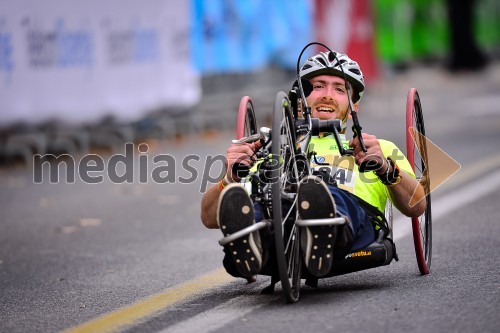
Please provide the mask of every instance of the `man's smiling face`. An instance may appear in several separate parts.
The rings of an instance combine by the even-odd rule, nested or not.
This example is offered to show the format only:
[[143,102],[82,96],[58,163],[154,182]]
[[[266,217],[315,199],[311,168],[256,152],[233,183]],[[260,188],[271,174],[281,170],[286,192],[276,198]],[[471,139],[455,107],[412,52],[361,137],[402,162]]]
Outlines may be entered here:
[[342,78],[336,76],[326,75],[321,75],[311,79],[310,81],[313,87],[311,94],[305,99],[312,110],[312,117],[324,120],[331,119],[339,119],[345,122],[348,117],[348,107],[349,103],[348,96],[344,81]]

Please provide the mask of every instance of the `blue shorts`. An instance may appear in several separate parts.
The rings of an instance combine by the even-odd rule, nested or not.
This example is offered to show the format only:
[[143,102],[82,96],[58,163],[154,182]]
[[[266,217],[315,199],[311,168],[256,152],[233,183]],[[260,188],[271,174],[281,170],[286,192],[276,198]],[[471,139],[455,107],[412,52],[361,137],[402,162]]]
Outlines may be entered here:
[[354,237],[354,242],[349,252],[353,252],[362,249],[366,247],[375,241],[375,232],[371,220],[364,209],[361,206],[354,196],[345,191],[331,185],[327,185],[336,203],[337,212],[349,218],[351,230]]

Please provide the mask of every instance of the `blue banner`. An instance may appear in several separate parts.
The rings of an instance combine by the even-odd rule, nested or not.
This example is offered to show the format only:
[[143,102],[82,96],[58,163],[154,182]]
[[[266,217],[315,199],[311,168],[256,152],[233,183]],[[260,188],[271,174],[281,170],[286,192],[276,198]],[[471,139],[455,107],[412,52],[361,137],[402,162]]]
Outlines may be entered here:
[[295,68],[296,58],[302,47],[310,41],[312,30],[310,1],[304,0],[289,1],[241,0],[237,1],[221,0],[206,1],[202,0],[192,0],[192,33],[191,37],[193,62],[196,68],[203,73],[244,72],[251,71],[271,65],[276,65],[287,68]]

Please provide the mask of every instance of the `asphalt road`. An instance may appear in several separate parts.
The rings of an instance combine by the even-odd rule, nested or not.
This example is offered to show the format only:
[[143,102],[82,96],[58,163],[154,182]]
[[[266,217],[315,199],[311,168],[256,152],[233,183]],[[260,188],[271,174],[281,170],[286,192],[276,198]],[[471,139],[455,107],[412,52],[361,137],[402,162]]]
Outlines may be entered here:
[[[273,331],[412,332],[497,332],[500,325],[500,288],[498,250],[500,246],[500,226],[496,212],[500,202],[499,164],[500,122],[500,69],[495,65],[489,75],[464,74],[456,76],[428,69],[421,69],[377,83],[364,97],[360,117],[364,130],[392,140],[404,148],[404,104],[407,90],[414,85],[420,90],[428,138],[463,165],[461,170],[432,194],[435,211],[432,274],[420,276],[415,260],[411,236],[405,233],[406,220],[395,226],[402,234],[397,241],[400,260],[389,266],[319,281],[319,289],[303,287],[301,302],[287,306],[279,289],[271,297],[258,294],[269,281],[265,276],[252,285],[220,274],[222,249],[217,243],[221,233],[203,228],[199,219],[201,192],[206,157],[223,153],[233,132],[204,133],[175,141],[149,143],[148,181],[143,184],[139,181],[139,159],[136,155],[133,184],[111,184],[105,172],[93,172],[93,176],[103,175],[103,183],[87,184],[77,178],[75,183],[50,183],[47,176],[41,184],[33,183],[33,171],[21,168],[0,168],[0,332],[48,332],[91,327],[78,325],[94,323],[100,332],[112,327],[131,332],[229,332],[265,329]],[[152,180],[153,156],[161,154],[175,157],[175,169],[167,170],[174,183],[158,184]],[[181,163],[189,154],[197,154],[201,159],[191,161],[199,176],[193,184],[182,184],[178,178],[189,178],[191,174]],[[213,274],[218,282],[207,282],[206,273]],[[211,174],[214,178],[221,166],[214,165]],[[95,318],[102,318],[112,326],[97,323]],[[269,100],[272,105],[274,91],[269,91]],[[225,102],[221,99],[221,111]]]

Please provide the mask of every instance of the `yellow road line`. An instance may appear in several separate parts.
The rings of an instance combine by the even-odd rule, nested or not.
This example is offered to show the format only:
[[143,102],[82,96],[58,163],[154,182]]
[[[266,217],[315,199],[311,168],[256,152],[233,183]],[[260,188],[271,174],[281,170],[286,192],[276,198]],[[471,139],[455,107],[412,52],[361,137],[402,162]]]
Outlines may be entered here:
[[145,299],[120,309],[103,315],[97,318],[72,328],[65,330],[66,333],[101,332],[114,332],[123,327],[134,323],[141,319],[149,316],[156,312],[181,301],[185,300],[211,288],[225,284],[237,279],[227,274],[224,269],[219,269],[170,289],[168,289],[161,293],[153,295]]

